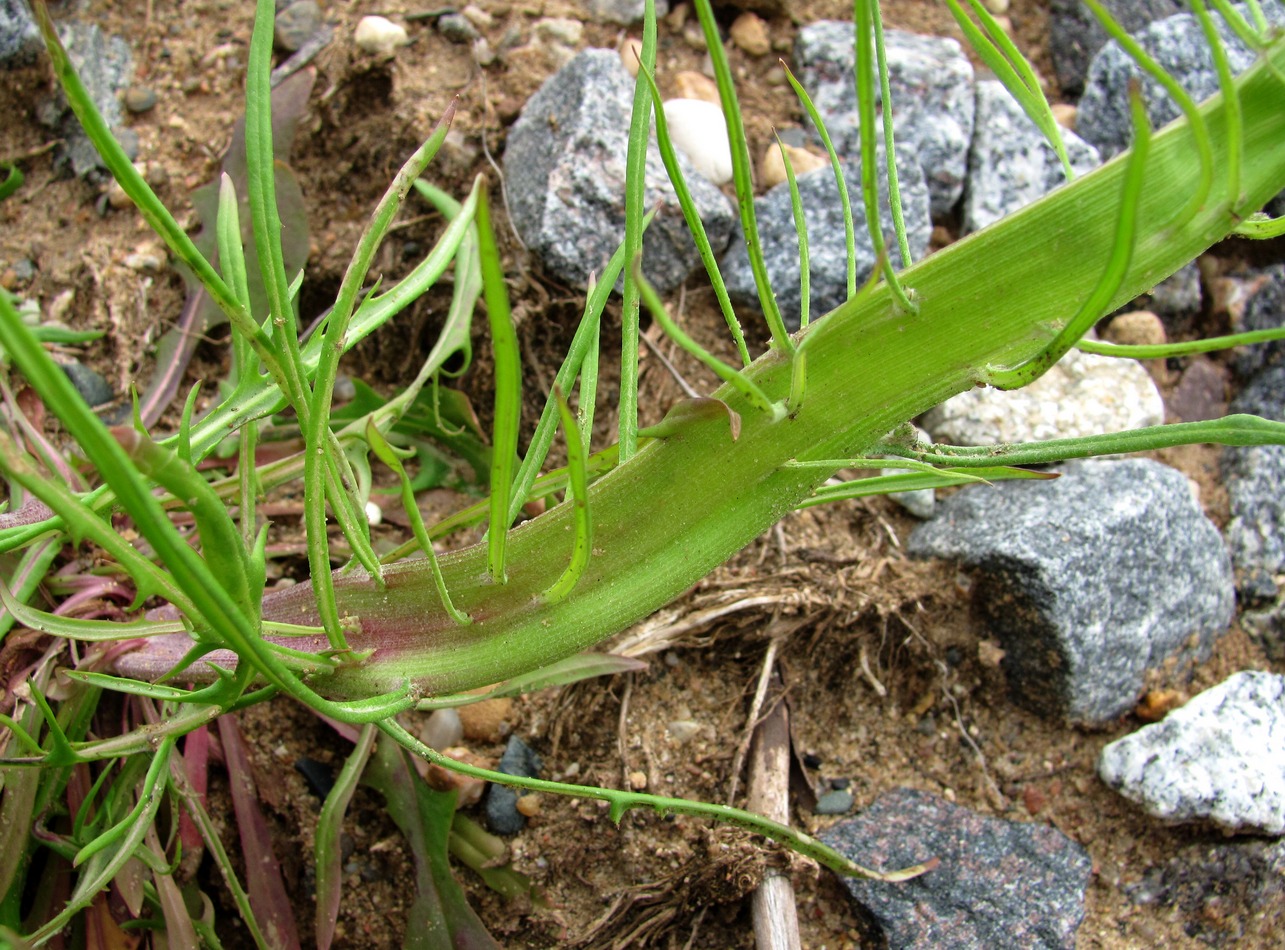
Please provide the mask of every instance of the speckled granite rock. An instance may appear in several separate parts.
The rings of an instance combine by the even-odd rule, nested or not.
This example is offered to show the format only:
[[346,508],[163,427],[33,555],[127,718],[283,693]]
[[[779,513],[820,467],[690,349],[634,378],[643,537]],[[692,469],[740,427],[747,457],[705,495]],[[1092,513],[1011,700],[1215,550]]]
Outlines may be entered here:
[[936,858],[941,865],[912,881],[892,884],[844,877],[843,881],[853,899],[869,913],[883,931],[889,948],[938,948],[990,950],[1000,947],[1073,948],[1093,864],[1085,849],[1053,828],[1038,824],[1011,822],[982,816],[925,792],[901,787],[887,793],[857,817],[840,822],[821,835],[822,840],[863,866],[889,871]]
[[1230,561],[1223,539],[1195,501],[1185,476],[1152,460],[1128,459],[1066,464],[1059,480],[1006,482],[964,488],[938,504],[937,518],[915,529],[906,547],[913,556],[952,558],[978,571],[973,594],[976,609],[1005,652],[1001,666],[1017,701],[1037,713],[1090,724],[1108,722],[1130,709],[1143,689],[1145,671],[1167,662],[1204,658],[1233,617],[1234,595]]
[[1285,677],[1265,672],[1240,672],[1200,694],[1159,722],[1142,728],[1104,747],[1097,768],[1104,782],[1157,817],[1171,821],[1210,820],[1231,831],[1280,835],[1285,832]]
[[[917,159],[928,185],[933,216],[948,214],[961,197],[966,170],[967,153],[974,126],[973,69],[958,43],[952,39],[924,36],[894,29],[885,30],[885,47],[894,113],[894,129],[899,155],[897,166],[900,175],[909,175],[907,158]],[[795,58],[801,81],[813,99],[841,158],[855,160],[859,155],[859,125],[855,95],[853,29],[851,22],[821,21],[802,27],[796,37]]]
[[[821,317],[847,299],[847,256],[841,201],[831,168],[823,167],[799,176],[797,182],[808,228],[811,319]],[[782,183],[755,201],[755,214],[767,272],[787,326],[793,330],[800,326],[801,294],[798,240],[788,184]],[[927,190],[922,177],[901,179],[901,196],[911,255],[917,261],[925,254],[931,233]],[[734,303],[758,309],[759,299],[744,242],[738,229],[733,244],[720,264],[727,289]],[[871,247],[860,190],[859,167],[847,163],[843,167],[854,219],[857,287],[867,280],[877,260]],[[891,212],[886,196],[881,196],[881,220],[886,223],[886,233],[891,235]],[[901,267],[901,256],[895,240],[890,239],[890,253],[894,266]]]
[[[528,102],[509,134],[504,160],[511,216],[525,243],[557,277],[581,288],[587,285],[591,273],[600,273],[624,237],[624,185],[629,121],[634,85],[615,51],[595,49],[581,53],[548,80]],[[662,293],[677,286],[701,263],[654,143],[647,156],[645,206],[661,209],[644,236],[644,272]],[[684,158],[679,160],[715,253],[721,253],[731,234],[734,218],[733,206],[720,190],[694,172]]]
[[[969,152],[967,181],[963,209],[965,233],[978,230],[1042,197],[1066,182],[1062,165],[1052,147],[1004,86],[998,80],[982,80],[977,85],[976,129]],[[1098,152],[1073,132],[1063,129],[1061,133],[1071,166],[1077,176],[1085,174],[1100,165]]]
[[1001,391],[987,388],[969,389],[925,414],[921,423],[937,442],[966,445],[984,445],[1085,436],[1161,424],[1164,420],[1163,399],[1147,372],[1135,361],[1107,358],[1073,350],[1034,384],[1016,391]]

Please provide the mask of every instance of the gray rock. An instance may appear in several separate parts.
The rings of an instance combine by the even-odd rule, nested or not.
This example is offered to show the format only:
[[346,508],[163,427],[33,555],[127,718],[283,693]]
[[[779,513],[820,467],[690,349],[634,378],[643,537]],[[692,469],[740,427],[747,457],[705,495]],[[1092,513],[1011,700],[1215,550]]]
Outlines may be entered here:
[[[1224,454],[1224,471],[1229,497],[1231,519],[1227,528],[1227,539],[1237,571],[1243,576],[1260,571],[1275,575],[1285,570],[1285,499],[1280,490],[1285,481],[1285,446],[1267,445],[1228,448]],[[1232,411],[1250,413],[1277,421],[1285,421],[1285,362],[1278,362],[1260,370],[1242,390],[1232,404]]]
[[1128,459],[1067,464],[1058,480],[1008,482],[964,488],[938,505],[939,516],[914,531],[906,548],[913,556],[953,558],[978,571],[974,607],[1006,653],[1002,665],[1018,703],[1038,713],[1090,724],[1106,723],[1130,709],[1142,690],[1145,671],[1170,661],[1202,660],[1233,618],[1234,598],[1229,557],[1221,537],[1194,500],[1188,481],[1175,470],[1152,460]]
[[1285,676],[1262,672],[1240,672],[1200,694],[1159,722],[1142,728],[1104,747],[1097,768],[1104,782],[1157,817],[1172,821],[1211,820],[1230,831],[1285,835]]
[[[1052,147],[1004,86],[998,80],[985,80],[977,83],[976,128],[968,158],[968,177],[963,212],[964,232],[978,230],[1042,197],[1066,181],[1062,165]],[[1073,132],[1063,129],[1061,133],[1071,167],[1077,176],[1085,174],[1100,164],[1098,152]]]
[[833,789],[821,794],[818,798],[813,812],[818,815],[838,815],[845,814],[850,811],[854,803],[854,796],[850,791],[841,789]]
[[[797,182],[806,221],[809,247],[810,309],[813,319],[827,313],[847,300],[847,257],[841,201],[832,170],[826,166],[798,176]],[[767,272],[787,326],[796,330],[800,324],[801,296],[798,240],[788,183],[781,183],[755,201],[755,214]],[[911,255],[917,261],[925,254],[931,232],[927,189],[916,168],[909,164],[910,175],[902,175],[900,192]],[[864,283],[877,261],[869,237],[860,185],[860,169],[856,164],[844,163],[843,170],[854,220],[857,286]],[[744,241],[738,228],[736,239],[721,263],[724,279],[731,299],[742,306],[759,308],[759,300]],[[881,220],[893,265],[901,267],[901,256],[892,231],[891,210],[886,195],[881,195]],[[887,165],[881,155],[880,175]]]
[[1135,904],[1156,906],[1181,919],[1185,933],[1210,946],[1271,946],[1279,941],[1279,908],[1285,905],[1285,842],[1254,839],[1213,843],[1203,842],[1183,848],[1165,863],[1147,870],[1140,882],[1125,889]]
[[[83,84],[110,129],[120,137],[130,130],[123,128],[124,119],[120,98],[131,82],[133,69],[131,48],[123,38],[104,34],[97,25],[71,20],[58,24],[58,32]],[[37,114],[42,123],[56,131],[65,143],[56,160],[58,166],[69,166],[76,176],[98,175],[98,170],[105,167],[59,90],[37,107]],[[132,138],[137,153],[137,135]]]
[[[517,835],[525,828],[526,819],[516,808],[519,791],[507,786],[491,784],[487,793],[485,807],[488,826],[498,835]],[[505,774],[533,778],[539,775],[542,765],[539,755],[516,736],[510,736],[497,770]]]
[[300,49],[308,39],[316,33],[321,21],[321,11],[315,0],[298,0],[287,6],[276,15],[274,26],[274,42],[278,49],[287,52],[294,52]]
[[1150,295],[1150,309],[1165,320],[1167,327],[1198,314],[1202,307],[1201,278],[1198,264],[1194,261],[1186,265],[1152,289]]
[[[1100,151],[1105,160],[1128,148],[1132,138],[1128,101],[1128,85],[1133,80],[1140,80],[1149,118],[1154,128],[1161,127],[1179,116],[1181,111],[1159,84],[1145,74],[1115,42],[1105,46],[1093,60],[1077,115],[1076,131]],[[1198,102],[1218,92],[1218,82],[1210,51],[1198,22],[1191,14],[1179,14],[1151,24],[1138,32],[1135,39]],[[1233,73],[1238,73],[1251,66],[1255,57],[1219,18],[1214,16]],[[1275,0],[1264,0],[1262,8],[1269,21],[1277,25],[1285,25],[1285,6]]]
[[[599,274],[624,237],[624,187],[629,119],[634,85],[615,51],[595,49],[580,53],[530,99],[509,134],[505,157],[508,193],[513,222],[527,245],[554,275],[577,286],[586,287],[591,272]],[[645,206],[661,209],[644,236],[644,271],[662,293],[677,286],[701,263],[654,143],[647,157]],[[716,187],[695,173],[684,158],[679,161],[715,253],[721,253],[732,232],[734,213],[731,203]]]
[[[968,150],[974,127],[973,69],[956,40],[924,36],[890,28],[885,31],[885,46],[894,116],[894,131],[899,157],[897,167],[901,178],[912,178],[905,160],[916,158],[928,183],[933,216],[949,214],[963,192]],[[839,21],[821,21],[801,28],[796,39],[795,56],[801,81],[816,105],[841,158],[855,160],[859,157],[859,122],[855,94],[853,24]]]
[[[1285,325],[1285,262],[1267,266],[1244,282],[1248,298],[1244,303],[1237,331],[1254,331],[1278,329]],[[1236,352],[1235,368],[1242,376],[1250,377],[1266,366],[1285,361],[1285,339],[1243,347]]]
[[938,947],[963,950],[1003,947],[1072,948],[1084,913],[1084,902],[1093,864],[1084,848],[1054,828],[1034,823],[1018,823],[982,816],[925,792],[900,787],[882,796],[860,816],[840,822],[822,834],[821,839],[862,866],[891,871],[938,857],[940,866],[903,884],[848,878],[842,879],[854,900],[869,912],[883,931],[889,949]]
[[126,90],[123,96],[123,103],[130,112],[137,114],[145,113],[154,108],[157,102],[157,95],[154,89],[148,86],[138,85],[133,85]]
[[462,14],[455,13],[444,15],[437,20],[437,29],[445,38],[454,43],[470,43],[475,40],[481,35],[473,24]]
[[[1107,41],[1107,34],[1081,0],[1051,0],[1049,46],[1055,74],[1064,94],[1078,97],[1083,91],[1091,60]],[[1184,7],[1176,0],[1105,0],[1104,5],[1127,32],[1134,33],[1151,22],[1180,12]]]
[[1105,357],[1073,350],[1033,384],[1012,392],[979,387],[961,393],[927,413],[921,423],[936,441],[964,445],[985,445],[1087,436],[1160,424],[1164,421],[1164,401],[1149,374],[1135,361]]
[[0,69],[9,69],[32,65],[36,62],[44,47],[38,30],[25,3],[21,0],[0,0]]
[[[584,7],[596,18],[608,22],[628,26],[639,22],[643,19],[645,8],[645,0],[585,0]],[[663,16],[669,12],[669,0],[656,0],[655,4],[657,17]]]
[[110,386],[99,373],[77,361],[72,361],[61,366],[79,394],[91,408],[110,402],[115,398]]

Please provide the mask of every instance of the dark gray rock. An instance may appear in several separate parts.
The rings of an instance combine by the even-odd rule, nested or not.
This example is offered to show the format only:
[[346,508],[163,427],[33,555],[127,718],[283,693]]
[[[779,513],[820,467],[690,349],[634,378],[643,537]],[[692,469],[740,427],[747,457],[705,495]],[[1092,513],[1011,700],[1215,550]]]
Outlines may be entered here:
[[[507,786],[491,784],[487,793],[485,807],[488,826],[494,833],[504,835],[516,835],[525,828],[526,818],[515,808],[520,792]],[[533,778],[538,776],[543,764],[538,754],[516,736],[510,736],[497,770],[505,774]]]
[[[823,316],[847,299],[847,255],[841,201],[832,170],[826,166],[798,176],[797,182],[806,221],[809,247],[810,307],[812,318]],[[793,330],[800,326],[801,296],[798,240],[788,183],[781,183],[755,201],[755,214],[767,272],[787,326]],[[902,175],[900,191],[911,256],[917,261],[925,254],[931,232],[927,188],[913,163],[905,163],[911,175]],[[870,242],[860,184],[860,170],[857,164],[844,163],[843,169],[854,221],[857,286],[865,282],[877,260]],[[735,303],[758,309],[759,300],[745,245],[738,228],[737,237],[720,265],[729,295]],[[891,260],[898,269],[903,264],[893,232],[891,210],[886,195],[881,195],[881,222]],[[884,175],[885,161],[880,157],[880,175]]]
[[61,365],[64,371],[79,394],[91,408],[110,402],[115,398],[109,385],[100,374],[77,361]]
[[[78,21],[64,21],[58,25],[58,32],[81,81],[107,124],[119,137],[128,138],[120,97],[130,84],[133,70],[131,49],[124,39],[106,34],[95,24],[85,24]],[[99,177],[103,164],[60,91],[37,106],[37,115],[41,122],[56,132],[66,143],[57,155],[56,164],[62,167],[69,166],[77,177]],[[137,154],[137,136],[132,134],[133,150]]]
[[1011,822],[982,816],[926,792],[901,788],[885,794],[858,817],[840,822],[822,834],[821,839],[858,864],[878,870],[894,870],[938,858],[939,867],[907,882],[893,884],[845,877],[844,882],[854,900],[872,916],[885,935],[889,949],[938,947],[963,950],[1004,947],[1073,948],[1093,864],[1084,848],[1055,829],[1040,824]]
[[0,0],[0,69],[9,69],[32,65],[37,61],[44,47],[39,33],[24,0]]
[[1168,328],[1199,313],[1202,306],[1201,279],[1198,265],[1194,260],[1154,287],[1149,295],[1149,308],[1163,319]]
[[[1243,282],[1249,297],[1244,303],[1237,331],[1254,331],[1278,329],[1285,325],[1285,264],[1274,264],[1264,268]],[[1250,377],[1265,367],[1285,361],[1285,339],[1243,347],[1236,352],[1235,368],[1243,377]]]
[[1285,833],[1285,676],[1253,671],[1237,673],[1168,714],[1163,721],[1148,725],[1104,747],[1098,762],[1098,773],[1105,783],[1155,817],[1170,821],[1210,820],[1230,831],[1279,835]]
[[979,571],[973,602],[987,628],[997,636],[1006,654],[1002,664],[1017,702],[1039,714],[1062,716],[1074,722],[1104,723],[1129,710],[1142,690],[1145,671],[1170,660],[1203,659],[1233,617],[1234,599],[1230,561],[1222,538],[1195,501],[1185,476],[1151,459],[1069,463],[1058,480],[966,487],[938,506],[939,517],[913,531],[907,548],[914,556],[954,558]]
[[[1098,148],[1105,161],[1128,147],[1132,138],[1128,99],[1128,85],[1134,79],[1141,81],[1149,118],[1153,127],[1158,128],[1178,117],[1182,112],[1158,83],[1144,73],[1116,43],[1112,42],[1102,48],[1091,65],[1077,116],[1076,127],[1080,136]],[[1151,24],[1138,32],[1135,39],[1198,102],[1218,92],[1218,82],[1210,51],[1198,21],[1191,14],[1179,14]],[[1215,17],[1234,74],[1251,66],[1255,57],[1219,18]],[[1264,0],[1262,8],[1269,21],[1277,25],[1285,25],[1285,6],[1275,0]]]
[[1270,946],[1280,941],[1280,908],[1285,905],[1285,841],[1248,840],[1231,842],[1199,843],[1184,848],[1162,865],[1149,869],[1139,883],[1125,889],[1135,904],[1158,906],[1181,918],[1186,934],[1210,946]]
[[277,13],[274,23],[274,42],[277,48],[285,52],[297,52],[317,31],[321,22],[321,13],[319,5],[313,0],[296,0]]
[[[1066,181],[1062,165],[1054,150],[1002,83],[996,80],[985,80],[977,83],[976,127],[968,157],[968,178],[963,209],[964,229],[966,233],[978,230],[1042,197]],[[1098,152],[1073,132],[1063,129],[1061,133],[1071,168],[1077,176],[1085,174],[1100,165]]]
[[[584,288],[591,273],[600,273],[624,237],[624,187],[629,120],[634,85],[615,51],[597,49],[584,51],[548,80],[529,101],[509,134],[504,161],[512,220],[527,245],[555,276]],[[662,293],[677,286],[701,263],[654,143],[647,158],[645,206],[661,209],[644,236],[644,272]],[[679,160],[715,254],[721,253],[732,232],[734,212],[730,201],[712,184],[695,173],[685,159]]]
[[[1285,498],[1280,489],[1285,482],[1285,446],[1267,445],[1229,448],[1224,453],[1224,470],[1229,497],[1231,519],[1227,528],[1227,537],[1233,560],[1241,577],[1256,571],[1278,574],[1285,570]],[[1285,421],[1285,361],[1274,363],[1260,370],[1244,387],[1232,404],[1232,411],[1250,413],[1277,421]]]
[[[1049,46],[1055,74],[1064,94],[1075,97],[1082,93],[1091,60],[1107,41],[1107,34],[1084,4],[1077,0],[1051,0]],[[1153,21],[1181,12],[1184,6],[1176,0],[1105,0],[1104,6],[1127,32],[1134,33]]]
[[[903,179],[913,178],[906,165],[913,159],[920,165],[931,195],[931,214],[948,215],[962,195],[968,150],[974,127],[973,69],[958,43],[952,39],[924,36],[890,28],[884,32],[898,156],[897,171]],[[853,24],[839,21],[822,21],[802,27],[796,39],[795,56],[801,81],[818,109],[841,159],[857,160],[859,156],[859,121],[855,94]],[[875,95],[881,100],[878,84]]]

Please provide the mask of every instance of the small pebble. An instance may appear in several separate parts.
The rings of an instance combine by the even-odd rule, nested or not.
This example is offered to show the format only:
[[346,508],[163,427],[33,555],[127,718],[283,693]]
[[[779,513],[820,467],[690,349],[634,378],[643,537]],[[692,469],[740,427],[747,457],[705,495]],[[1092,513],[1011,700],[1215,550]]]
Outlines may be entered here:
[[700,732],[701,727],[699,723],[693,720],[678,720],[667,723],[667,728],[672,738],[679,743],[685,743]]
[[512,715],[513,703],[512,698],[504,697],[479,702],[459,707],[457,712],[462,725],[464,737],[471,740],[487,742],[499,742],[507,728],[507,724]]
[[133,251],[125,256],[123,264],[131,270],[153,272],[159,271],[167,261],[167,255],[162,244],[156,243],[147,243],[139,246]]
[[640,39],[633,37],[626,37],[619,46],[619,52],[622,63],[630,76],[636,78],[639,71],[639,65],[642,52],[642,43]]
[[[760,184],[766,190],[787,180],[786,171],[781,155],[781,148],[774,141],[766,149],[759,165]],[[829,160],[803,148],[789,145],[782,145],[789,157],[796,178],[804,173],[829,165]]]
[[629,783],[631,788],[636,791],[642,791],[647,787],[648,781],[646,773],[640,770],[636,770],[629,773]]
[[540,814],[541,808],[541,799],[539,794],[531,793],[518,797],[515,807],[519,814],[527,818],[535,817]]
[[671,138],[675,147],[686,155],[697,172],[716,185],[722,185],[731,180],[733,172],[730,147],[723,112],[717,105],[703,100],[675,99],[665,102],[663,107]]
[[721,106],[721,100],[716,83],[711,79],[699,72],[691,70],[684,70],[677,73],[674,78],[675,90],[675,98],[682,99],[691,99],[707,101]]
[[1078,107],[1069,103],[1055,103],[1050,108],[1055,121],[1062,127],[1071,131],[1075,131],[1078,112]]
[[1134,711],[1137,718],[1150,723],[1159,722],[1171,711],[1180,707],[1186,702],[1188,697],[1182,692],[1172,689],[1149,690],[1139,702]]
[[274,27],[274,42],[277,48],[285,52],[295,52],[316,32],[320,24],[321,16],[318,4],[312,0],[299,0],[288,6],[276,15]]
[[822,758],[814,753],[805,753],[803,756],[803,762],[804,766],[810,769],[818,769],[823,763]]
[[375,501],[367,501],[364,507],[364,509],[368,522],[371,526],[376,526],[382,524],[383,514],[382,509]]
[[486,37],[479,37],[473,43],[472,53],[474,60],[479,66],[486,67],[492,65],[496,60],[497,56]]
[[1006,16],[997,16],[993,18],[997,26],[1007,35],[1011,36],[1013,32],[1013,25],[1011,19]]
[[845,814],[853,808],[854,798],[850,791],[834,789],[825,793],[818,798],[814,812],[819,815],[834,815]]
[[985,6],[990,13],[997,16],[1006,14],[1010,7],[1010,0],[984,0]]
[[144,113],[155,107],[157,100],[157,93],[149,86],[131,86],[124,92],[123,99],[124,104],[129,111],[136,114]]
[[461,44],[470,43],[479,38],[481,34],[469,19],[460,13],[452,13],[440,17],[437,22],[437,29],[446,39],[454,43]]
[[419,737],[429,747],[439,751],[459,745],[464,735],[464,730],[457,708],[444,708],[433,711],[420,730]]
[[573,48],[580,43],[583,33],[583,23],[575,19],[560,17],[546,17],[535,22],[533,30],[536,36],[543,40],[559,43]]
[[686,25],[683,29],[682,34],[684,42],[692,49],[699,51],[705,51],[707,47],[706,39],[699,23],[691,22]]
[[771,42],[766,22],[755,13],[747,11],[738,16],[731,26],[729,31],[732,41],[741,49],[752,56],[762,56],[771,51]]
[[474,26],[480,30],[489,29],[494,25],[494,16],[485,10],[473,4],[468,4],[459,11],[461,15],[469,20]]
[[77,391],[91,408],[110,402],[114,397],[111,388],[100,374],[77,361],[72,361],[61,366]]
[[1114,318],[1107,328],[1104,335],[1110,342],[1126,345],[1158,345],[1166,343],[1166,332],[1162,321],[1157,315],[1149,311],[1138,310],[1122,314]]
[[393,55],[399,47],[407,45],[409,41],[406,29],[382,16],[365,16],[358,22],[354,35],[355,44],[364,52],[376,55]]
[[779,87],[785,85],[787,81],[787,77],[784,69],[779,66],[774,66],[769,69],[764,78],[767,85],[774,87]]

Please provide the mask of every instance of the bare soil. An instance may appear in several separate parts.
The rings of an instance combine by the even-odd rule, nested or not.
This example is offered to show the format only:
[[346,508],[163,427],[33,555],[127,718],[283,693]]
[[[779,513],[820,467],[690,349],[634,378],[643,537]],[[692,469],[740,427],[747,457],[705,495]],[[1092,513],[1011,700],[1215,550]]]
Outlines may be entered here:
[[[1184,910],[1133,904],[1125,889],[1188,844],[1222,840],[1208,828],[1167,828],[1148,818],[1099,783],[1093,767],[1102,745],[1141,725],[1133,716],[1097,733],[1036,719],[1010,702],[991,644],[970,611],[968,578],[946,564],[911,562],[901,549],[913,521],[894,503],[879,499],[793,514],[649,624],[648,671],[525,697],[514,705],[502,730],[520,735],[543,755],[546,775],[619,786],[642,772],[647,789],[664,795],[744,801],[745,775],[736,773],[752,697],[768,645],[776,638],[797,753],[816,757],[812,780],[848,779],[859,810],[899,784],[925,789],[992,816],[1051,824],[1087,847],[1095,862],[1080,947],[1196,946],[1193,921],[1247,947],[1280,945],[1272,920],[1233,908]],[[595,803],[546,796],[526,831],[511,841],[515,866],[536,879],[548,908],[508,906],[464,870],[459,874],[479,912],[505,947],[751,947],[748,896],[768,865],[791,866],[805,947],[878,946],[834,876],[734,831],[687,818],[632,814],[617,828]],[[496,177],[486,155],[502,156],[507,126],[555,64],[521,48],[539,17],[580,17],[578,5],[560,0],[476,0],[495,20],[483,33],[497,50],[518,37],[506,59],[479,69],[468,46],[449,43],[423,18],[408,22],[413,43],[390,60],[360,54],[349,40],[363,13],[410,17],[422,7],[393,0],[374,11],[361,4],[324,3],[337,39],[317,57],[318,82],[293,158],[308,204],[312,238],[304,310],[319,311],[336,288],[365,218],[399,166],[457,96],[456,141],[435,168],[439,184],[462,196],[477,173]],[[134,210],[96,210],[99,188],[55,175],[48,154],[24,162],[29,184],[0,205],[0,279],[47,307],[61,294],[67,323],[108,332],[81,355],[120,392],[149,378],[152,345],[183,306],[183,283],[171,268],[132,270],[125,256],[157,242]],[[138,82],[158,92],[157,107],[130,120],[145,159],[163,169],[159,193],[189,225],[187,193],[215,176],[238,114],[250,27],[246,5],[225,0],[103,4],[80,13],[132,42]],[[256,774],[306,944],[312,935],[312,837],[319,801],[293,764],[303,756],[339,768],[347,745],[311,715],[284,702],[243,714]],[[415,878],[411,856],[375,794],[361,789],[345,826],[352,846],[337,947],[400,945]],[[532,393],[545,391],[578,315],[578,295],[544,274],[501,227]],[[344,370],[387,389],[406,382],[431,344],[447,300],[435,292],[350,358]],[[776,56],[754,58],[732,48],[753,155],[762,154],[773,129],[801,125],[796,103],[770,76]],[[43,67],[0,74],[0,158],[37,151],[49,135],[33,118],[34,102],[52,83]],[[1153,687],[1192,695],[1240,669],[1273,669],[1251,638],[1234,628],[1194,673],[1157,674]],[[377,262],[386,282],[407,271],[443,226],[436,216],[412,207]],[[804,0],[769,22],[775,50],[788,57],[797,25],[849,13],[842,0]],[[1197,480],[1216,523],[1227,519],[1214,451],[1192,448],[1166,457]],[[1047,78],[1046,7],[1032,0],[1013,0],[1014,35]],[[923,0],[888,4],[887,24],[957,37],[946,7]],[[702,56],[671,17],[661,26],[659,76],[663,88],[680,69],[701,69]],[[682,391],[649,349],[643,351],[644,414],[657,420]],[[720,339],[711,295],[693,284],[680,299],[689,326],[711,344]],[[225,350],[214,341],[201,347],[188,381],[223,373]],[[586,22],[581,46],[614,47],[634,30]],[[211,800],[232,851],[239,850],[224,785],[217,774]],[[249,945],[231,906],[218,912],[225,947]],[[700,368],[662,341],[661,348],[697,389],[712,382]],[[465,385],[484,407],[489,375],[483,358]],[[797,806],[792,820],[812,832],[831,822]],[[14,267],[22,257],[38,264],[31,282],[19,281]],[[472,742],[477,754],[498,757],[502,740]],[[670,723],[695,722],[695,734],[680,741]],[[286,520],[279,527],[285,548],[298,527]],[[692,621],[716,606],[716,620]],[[208,863],[198,873],[213,888]]]

